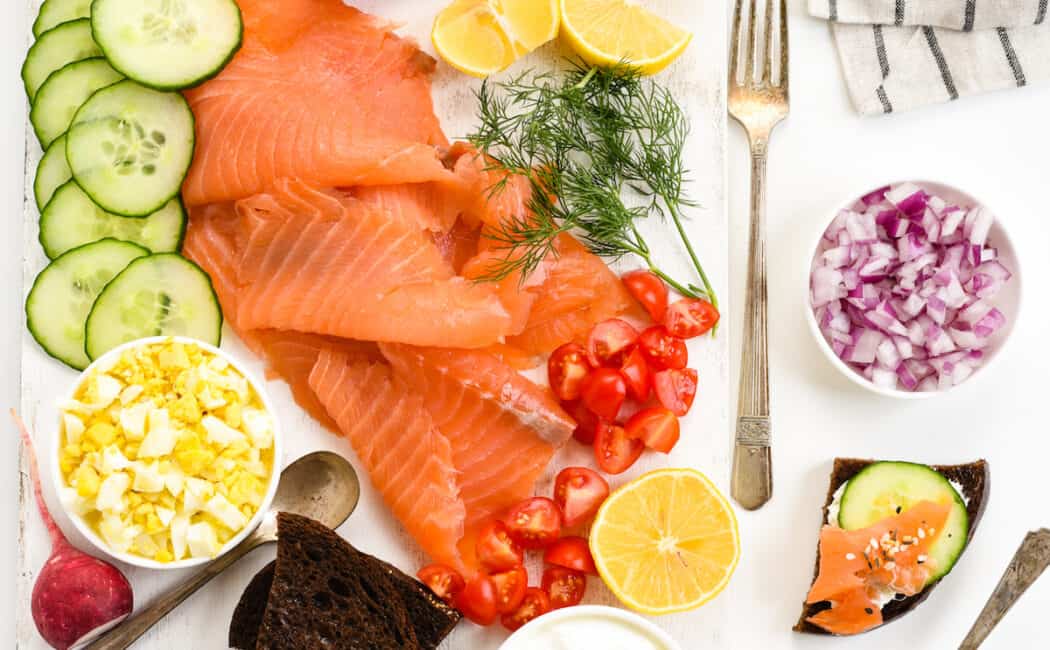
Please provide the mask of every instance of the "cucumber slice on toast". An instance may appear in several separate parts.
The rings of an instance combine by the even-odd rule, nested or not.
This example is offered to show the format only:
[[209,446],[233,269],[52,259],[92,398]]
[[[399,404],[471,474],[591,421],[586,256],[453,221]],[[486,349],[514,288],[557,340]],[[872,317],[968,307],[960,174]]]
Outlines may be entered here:
[[107,284],[133,260],[150,254],[147,250],[127,242],[105,239],[72,250],[56,259],[38,275],[26,301],[27,326],[31,334],[49,355],[78,370],[85,368],[90,362],[84,347],[85,322],[97,297]]
[[63,134],[48,147],[38,166],[34,182],[34,196],[39,210],[43,212],[56,190],[64,184],[71,180],[72,175],[66,160],[65,149],[65,135]]
[[186,225],[186,214],[179,197],[172,199],[160,210],[145,218],[117,216],[105,211],[93,203],[75,182],[69,181],[58,189],[41,214],[40,225],[40,242],[47,256],[53,259],[72,249],[103,238],[113,238],[134,243],[155,253],[176,251],[180,248]]
[[109,86],[94,94],[78,111],[68,131],[66,153],[74,179],[96,204],[111,213],[133,217],[146,216],[160,209],[178,194],[193,157],[194,141],[194,117],[185,99],[177,93],[152,90],[129,79]]
[[927,584],[934,582],[950,572],[966,545],[969,528],[969,517],[962,497],[945,476],[925,465],[903,462],[878,462],[870,465],[849,480],[842,495],[839,514],[839,525],[847,531],[865,528],[905,510],[924,500],[953,505],[943,530],[930,548],[929,554],[934,570]]
[[108,284],[96,301],[87,320],[85,332],[85,348],[89,357],[93,359],[122,343],[140,338],[162,335],[182,335],[218,345],[221,337],[222,314],[208,275],[192,262],[174,253],[162,253],[135,260]]
[[243,27],[239,7],[232,0],[94,0],[91,21],[95,39],[113,66],[128,77],[154,89],[171,90],[192,87],[216,75],[240,47]]
[[52,73],[68,64],[85,59],[102,56],[102,52],[93,40],[90,19],[84,18],[63,23],[43,33],[28,51],[21,73],[28,98],[32,103],[37,90]]
[[34,36],[38,38],[47,31],[65,22],[88,17],[91,10],[91,0],[46,0],[41,7],[32,29]]
[[123,77],[109,65],[104,58],[97,57],[69,63],[51,74],[36,92],[30,114],[30,120],[41,145],[46,148],[61,135],[66,132],[79,108],[98,90],[118,81]]

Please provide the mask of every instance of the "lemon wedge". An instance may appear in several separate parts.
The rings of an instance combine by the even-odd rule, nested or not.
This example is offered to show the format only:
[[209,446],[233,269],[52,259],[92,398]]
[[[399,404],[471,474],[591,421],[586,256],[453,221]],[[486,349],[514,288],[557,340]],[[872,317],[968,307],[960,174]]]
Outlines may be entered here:
[[431,36],[434,46],[443,59],[458,70],[479,77],[484,77],[504,69],[519,58],[556,37],[559,24],[559,12],[557,0],[455,0],[436,16]]
[[600,508],[590,532],[589,544],[598,572],[611,591],[628,607],[647,614],[662,614],[693,609],[707,602],[725,588],[734,571],[740,556],[739,532],[735,515],[724,495],[701,473],[690,469],[665,469],[651,472],[624,486],[611,495]]
[[593,65],[614,65],[625,61],[647,75],[659,72],[678,57],[690,42],[692,35],[645,9],[635,0],[560,0],[562,33],[573,48],[584,60]]

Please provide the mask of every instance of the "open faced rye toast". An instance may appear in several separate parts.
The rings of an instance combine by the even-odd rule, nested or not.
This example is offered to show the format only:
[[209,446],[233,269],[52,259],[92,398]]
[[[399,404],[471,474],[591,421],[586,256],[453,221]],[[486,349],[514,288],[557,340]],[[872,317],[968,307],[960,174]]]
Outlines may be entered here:
[[[852,629],[835,629],[835,625],[818,625],[813,622],[813,618],[840,605],[827,600],[814,602],[808,597],[798,621],[792,629],[797,632],[815,634],[853,634],[874,629],[907,614],[923,601],[952,567],[972,539],[989,498],[990,476],[987,462],[982,460],[960,465],[932,466],[858,459],[837,458],[834,462],[821,519],[822,532],[814,572],[814,584],[809,596],[819,596],[817,583],[822,569],[821,550],[825,544],[825,528],[832,528],[826,524],[842,521],[846,514],[844,508],[851,507],[849,514],[855,520],[846,524],[845,529],[853,530],[858,506],[847,504],[851,492],[856,492],[853,502],[864,500],[875,501],[885,507],[885,498],[872,498],[871,486],[876,481],[868,479],[869,475],[879,475],[878,480],[885,482],[887,477],[892,477],[893,484],[890,490],[899,489],[901,485],[918,485],[917,491],[929,490],[931,481],[935,485],[938,481],[933,472],[947,480],[939,482],[943,485],[950,485],[963,501],[951,505],[959,510],[951,514],[956,519],[964,519],[963,525],[948,526],[949,521],[945,521],[941,535],[950,537],[949,530],[955,530],[960,538],[965,538],[963,543],[953,542],[953,547],[939,570],[931,570],[926,583],[917,592],[910,595],[898,593],[890,599],[891,589],[879,612],[860,604],[855,612],[862,620],[866,614],[874,617],[866,623],[856,623]],[[869,558],[869,547],[861,545],[863,552],[845,553],[843,559],[853,560],[860,554],[868,569],[872,569],[872,561],[878,568],[878,561]],[[879,531],[883,540],[890,535],[897,538],[897,529],[891,526],[883,526]],[[931,549],[927,554],[913,555],[921,564],[924,560],[935,566],[928,558],[935,556],[940,549]],[[892,551],[889,556],[879,555],[887,567],[894,566]],[[889,514],[902,514],[902,508],[890,506]],[[862,481],[847,485],[867,469]],[[915,537],[905,537],[908,544],[920,541]],[[913,483],[908,473],[918,474],[918,480]],[[842,608],[843,616],[849,616],[848,604]],[[866,538],[858,530],[854,537]],[[873,514],[870,519],[882,519],[882,514],[877,517]],[[826,565],[831,565],[833,558],[828,558]],[[918,494],[915,499],[923,498],[923,494]],[[826,531],[834,534],[840,531]],[[878,552],[877,547],[871,557]],[[961,514],[964,505],[965,515]]]

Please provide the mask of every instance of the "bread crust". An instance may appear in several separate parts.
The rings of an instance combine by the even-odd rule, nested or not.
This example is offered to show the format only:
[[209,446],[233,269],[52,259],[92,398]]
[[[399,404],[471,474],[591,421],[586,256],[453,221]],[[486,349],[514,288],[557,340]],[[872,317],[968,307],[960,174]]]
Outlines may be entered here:
[[[983,514],[990,494],[990,473],[988,463],[982,459],[971,463],[956,465],[930,465],[931,468],[962,486],[969,518],[969,528],[966,545],[962,550],[963,555],[972,539]],[[828,512],[836,490],[866,467],[878,461],[870,459],[836,458],[831,472],[826,499],[821,512],[821,527],[827,520]],[[929,585],[920,593],[904,599],[891,601],[883,607],[882,612],[884,625],[910,612],[927,598],[940,581]],[[809,634],[832,635],[831,633],[805,620],[828,608],[827,603],[803,604],[802,613],[792,629],[796,632]],[[814,582],[819,572],[820,554],[818,542],[813,578]]]

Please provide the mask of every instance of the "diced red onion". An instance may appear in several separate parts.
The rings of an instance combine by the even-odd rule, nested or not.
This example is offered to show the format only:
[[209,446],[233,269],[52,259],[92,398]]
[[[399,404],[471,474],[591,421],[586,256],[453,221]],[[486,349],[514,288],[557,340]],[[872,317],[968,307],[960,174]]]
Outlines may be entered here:
[[824,233],[811,273],[811,301],[821,330],[837,355],[878,386],[914,391],[941,390],[966,380],[983,360],[983,350],[1006,323],[1005,315],[990,302],[1011,279],[1011,273],[998,259],[998,251],[987,242],[994,217],[986,208],[956,206],[909,183],[875,189],[838,214]]

